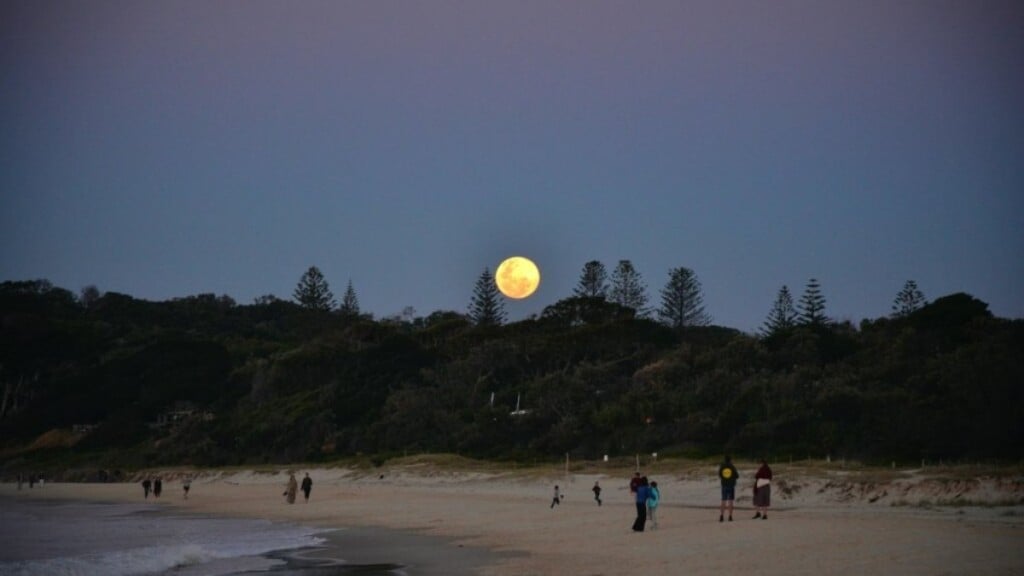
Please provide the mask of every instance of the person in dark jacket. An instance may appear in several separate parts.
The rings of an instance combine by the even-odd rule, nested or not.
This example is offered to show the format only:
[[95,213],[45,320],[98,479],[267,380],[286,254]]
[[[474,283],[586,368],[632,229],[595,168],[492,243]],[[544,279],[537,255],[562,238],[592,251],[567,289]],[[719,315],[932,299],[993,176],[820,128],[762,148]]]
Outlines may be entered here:
[[312,486],[312,481],[307,472],[301,483],[301,489],[304,494],[304,500],[308,503],[309,498]]
[[635,532],[643,532],[645,528],[647,513],[647,500],[650,494],[648,480],[645,476],[640,478],[636,491],[635,499],[637,515],[632,528]]

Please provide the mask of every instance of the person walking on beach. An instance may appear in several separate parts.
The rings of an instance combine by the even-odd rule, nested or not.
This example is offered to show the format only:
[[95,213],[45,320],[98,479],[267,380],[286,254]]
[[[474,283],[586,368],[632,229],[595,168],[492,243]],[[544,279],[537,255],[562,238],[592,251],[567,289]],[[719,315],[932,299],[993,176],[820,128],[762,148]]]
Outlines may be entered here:
[[723,522],[726,509],[728,509],[728,521],[733,521],[733,514],[735,495],[735,487],[739,475],[737,470],[733,464],[730,456],[726,455],[718,470],[718,476],[721,482],[721,495],[720,516],[719,521]]
[[754,519],[767,519],[767,509],[770,505],[772,472],[766,461],[762,460],[761,465],[755,474],[755,479],[753,501],[756,511]]
[[291,473],[286,487],[286,491],[282,494],[287,497],[286,498],[288,504],[294,504],[296,497],[298,486],[297,481],[293,473]]
[[550,507],[552,510],[556,505],[560,505],[561,498],[559,486],[555,484],[554,488],[553,497]]
[[154,480],[153,487],[153,493],[154,497],[158,498],[162,491],[162,480],[159,476]]
[[188,499],[191,483],[191,476],[186,476],[183,482],[184,499]]
[[150,493],[152,482],[151,484],[151,479],[147,478],[141,483],[144,491],[144,498],[147,499]]
[[649,494],[649,487],[647,477],[641,477],[638,482],[635,497],[636,510],[637,515],[632,527],[633,531],[640,532],[644,531],[647,515],[647,501]]
[[592,490],[594,494],[594,498],[598,505],[598,506],[602,506],[602,502],[600,496],[602,489],[596,480]]
[[652,530],[658,528],[658,523],[656,517],[656,511],[660,502],[660,492],[656,481],[651,481],[649,488],[649,492],[646,503],[647,507],[648,520],[651,522]]
[[304,499],[307,504],[308,502],[312,486],[312,481],[307,472],[301,484],[301,489],[304,494]]

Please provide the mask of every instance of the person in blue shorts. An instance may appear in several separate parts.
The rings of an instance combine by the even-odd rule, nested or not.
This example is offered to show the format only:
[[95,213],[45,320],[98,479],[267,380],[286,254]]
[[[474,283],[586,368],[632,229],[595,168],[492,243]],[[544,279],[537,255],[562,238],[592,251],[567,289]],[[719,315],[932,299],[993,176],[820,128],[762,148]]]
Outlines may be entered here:
[[721,500],[719,521],[723,522],[726,509],[728,509],[728,521],[733,521],[733,512],[735,496],[735,488],[739,474],[732,462],[730,456],[726,455],[723,460],[718,469],[718,474],[721,484]]

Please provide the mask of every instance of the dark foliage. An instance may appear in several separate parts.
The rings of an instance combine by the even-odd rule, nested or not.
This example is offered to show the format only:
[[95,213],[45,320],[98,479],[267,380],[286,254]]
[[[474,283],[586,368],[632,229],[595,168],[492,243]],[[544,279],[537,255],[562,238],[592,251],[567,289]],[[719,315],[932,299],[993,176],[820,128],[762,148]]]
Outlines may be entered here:
[[792,456],[833,455],[870,459],[967,458],[1020,459],[1024,438],[1024,321],[994,318],[985,303],[963,293],[946,296],[899,316],[862,321],[860,326],[830,322],[820,313],[815,322],[779,324],[760,338],[721,326],[692,326],[683,332],[638,316],[635,308],[598,297],[571,297],[547,307],[539,317],[502,325],[444,311],[398,322],[326,313],[270,297],[242,307],[224,296],[202,295],[155,303],[98,291],[83,299],[43,281],[0,284],[0,381],[3,385],[0,441],[9,459],[112,457],[124,463],[217,465],[325,459],[354,454],[448,451],[489,458],[622,455],[642,451]]

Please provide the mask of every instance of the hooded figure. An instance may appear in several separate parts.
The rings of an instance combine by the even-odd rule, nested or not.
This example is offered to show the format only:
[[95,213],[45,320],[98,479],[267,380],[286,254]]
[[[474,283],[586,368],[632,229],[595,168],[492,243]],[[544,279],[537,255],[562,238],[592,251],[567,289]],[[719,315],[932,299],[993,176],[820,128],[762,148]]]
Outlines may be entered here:
[[289,504],[294,504],[298,488],[298,483],[294,475],[295,474],[291,474],[287,485],[286,491],[284,493]]

